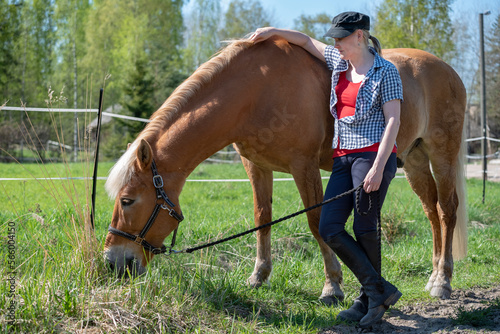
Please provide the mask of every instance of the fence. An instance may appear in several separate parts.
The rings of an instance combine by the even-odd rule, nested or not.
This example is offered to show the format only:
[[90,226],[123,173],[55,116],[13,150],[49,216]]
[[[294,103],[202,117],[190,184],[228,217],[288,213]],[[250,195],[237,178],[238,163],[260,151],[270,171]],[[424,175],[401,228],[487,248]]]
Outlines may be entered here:
[[[0,108],[1,111],[39,112],[66,113],[92,113],[97,114],[98,109],[53,109],[45,108],[11,107],[5,106]],[[221,150],[204,161],[211,163],[240,163],[239,154],[233,150]],[[147,123],[151,120],[108,112],[102,112],[103,116]],[[210,180],[186,180],[189,182],[248,182],[248,179],[230,179]],[[72,146],[61,144],[60,142],[50,141],[45,142],[47,146],[51,145],[65,148],[66,149],[72,149]],[[34,178],[0,178],[0,181],[23,181],[34,180]],[[485,158],[481,155],[466,155],[466,158],[472,160],[478,160]],[[485,157],[489,159],[500,157],[500,151],[498,151]],[[483,140],[483,137],[477,137],[466,139],[466,142],[470,142]],[[78,177],[73,178],[50,178],[50,180],[69,179],[81,180],[86,178]],[[274,181],[292,181],[294,178],[278,178]],[[487,140],[500,143],[499,139],[487,137]],[[46,179],[41,179],[37,178],[37,180],[44,180]],[[488,171],[481,171],[484,173]],[[101,177],[100,179],[107,179]]]
[[[468,155],[467,153],[466,158],[469,159],[473,160],[475,159],[477,160],[484,159],[484,156],[482,155]],[[497,150],[496,152],[492,154],[486,155],[486,158],[498,158],[500,155],[500,151]],[[472,138],[464,140],[467,142],[481,141],[485,138],[483,137],[475,137],[477,138]],[[486,136],[486,140],[488,140],[494,142],[500,143],[500,140],[498,139],[487,137]]]

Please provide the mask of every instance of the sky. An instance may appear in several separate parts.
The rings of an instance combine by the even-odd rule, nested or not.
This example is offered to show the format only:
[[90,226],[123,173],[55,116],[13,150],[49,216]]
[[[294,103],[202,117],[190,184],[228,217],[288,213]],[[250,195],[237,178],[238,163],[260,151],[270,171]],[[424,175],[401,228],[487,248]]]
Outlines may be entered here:
[[[383,0],[311,0],[307,1],[301,0],[261,0],[260,2],[268,12],[272,14],[275,19],[276,26],[280,28],[292,28],[294,19],[298,18],[301,14],[312,15],[320,13],[326,13],[332,16],[332,17],[341,12],[348,11],[356,11],[364,13],[370,16],[375,16],[377,6],[381,4]],[[452,6],[452,20],[454,15],[462,17],[472,14],[471,22],[478,22],[478,14],[487,10],[491,10],[491,15],[485,18],[485,25],[493,22],[500,12],[500,0],[455,0]],[[222,6],[225,10],[230,0],[222,0]]]
[[[260,1],[267,13],[271,15],[271,19],[275,27],[280,28],[290,29],[294,27],[294,20],[303,14],[308,15],[315,15],[321,13],[325,13],[332,18],[339,13],[346,11],[356,11],[364,13],[372,17],[376,16],[377,8],[384,0],[260,0]],[[465,29],[472,37],[470,41],[470,46],[467,58],[470,57],[471,61],[465,63],[461,66],[462,70],[457,69],[467,87],[473,79],[473,71],[476,67],[479,44],[479,13],[483,13],[489,10],[491,14],[484,17],[484,23],[485,35],[489,30],[500,14],[500,0],[454,0],[452,3],[452,11],[450,15],[453,25],[457,22],[463,23]],[[221,0],[221,9],[225,12],[231,0]],[[195,0],[189,0],[184,9],[188,13]]]

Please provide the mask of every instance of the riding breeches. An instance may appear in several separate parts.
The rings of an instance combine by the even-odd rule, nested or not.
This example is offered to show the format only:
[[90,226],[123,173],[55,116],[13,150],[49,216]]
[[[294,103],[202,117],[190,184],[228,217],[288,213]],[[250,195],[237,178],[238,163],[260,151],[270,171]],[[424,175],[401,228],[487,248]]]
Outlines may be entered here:
[[[369,194],[361,190],[358,206],[361,212],[369,211],[366,215],[360,214],[356,208],[356,193],[349,196],[345,196],[339,199],[326,204],[322,208],[319,226],[319,232],[322,238],[326,240],[345,230],[346,223],[354,207],[354,215],[353,230],[355,235],[357,236],[377,230],[378,208],[376,208],[377,203],[373,199],[372,209],[368,211],[369,205]],[[374,162],[377,152],[362,152],[360,153],[352,153],[344,156],[336,157],[335,156],[331,175],[324,196],[325,200],[334,197],[347,191],[361,184]],[[382,207],[390,182],[394,177],[397,169],[396,154],[392,153],[387,162],[384,170],[383,177],[379,190],[379,205]]]

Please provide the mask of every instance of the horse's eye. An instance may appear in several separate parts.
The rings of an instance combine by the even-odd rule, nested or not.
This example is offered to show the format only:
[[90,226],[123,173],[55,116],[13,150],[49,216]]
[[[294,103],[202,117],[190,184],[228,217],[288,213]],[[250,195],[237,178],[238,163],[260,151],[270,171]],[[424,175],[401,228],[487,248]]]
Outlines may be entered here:
[[134,200],[126,198],[121,198],[120,201],[121,205],[125,207],[128,206],[129,206],[134,203]]

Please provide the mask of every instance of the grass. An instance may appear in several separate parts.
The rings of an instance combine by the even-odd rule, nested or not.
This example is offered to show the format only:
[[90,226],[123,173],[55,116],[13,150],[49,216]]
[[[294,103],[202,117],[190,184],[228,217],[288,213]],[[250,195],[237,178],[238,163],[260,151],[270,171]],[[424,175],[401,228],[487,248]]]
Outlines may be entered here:
[[[251,289],[244,283],[253,270],[255,255],[255,236],[251,235],[190,254],[156,257],[145,275],[134,279],[119,279],[107,272],[101,252],[114,205],[103,190],[103,181],[98,181],[95,243],[87,241],[88,180],[55,181],[0,181],[1,259],[7,263],[9,258],[7,229],[10,223],[15,225],[16,296],[15,323],[8,327],[9,288],[9,272],[7,266],[1,266],[0,301],[2,332],[74,332],[84,329],[92,333],[312,333],[334,326],[336,314],[345,308],[358,293],[359,285],[350,271],[344,268],[344,290],[347,302],[330,308],[317,301],[324,282],[323,265],[318,246],[308,229],[305,214],[272,227],[273,275],[269,284],[259,289]],[[432,238],[429,224],[418,199],[404,179],[394,179],[383,209],[383,273],[388,280],[394,282],[404,294],[397,306],[430,299],[424,287],[431,272]],[[231,235],[253,227],[252,191],[249,182],[187,182],[180,199],[185,218],[179,230],[176,247],[181,249]],[[482,204],[482,184],[480,180],[468,180],[468,191],[470,222],[469,239],[469,254],[466,259],[455,263],[453,289],[497,286],[500,282],[500,265],[497,259],[500,230],[498,219],[500,215],[500,184],[488,183],[486,203]],[[85,164],[49,164],[42,167],[34,165],[1,164],[0,171],[2,177],[82,176],[87,174]],[[303,208],[294,182],[274,182],[273,217],[278,218]],[[224,165],[202,164],[193,173],[189,179],[215,179],[246,178],[242,165]],[[99,163],[99,176],[106,176],[111,164]],[[457,320],[477,315],[458,311]],[[290,177],[277,172],[274,177]]]
[[453,319],[453,325],[467,325],[475,327],[490,329],[494,326],[494,317],[500,314],[500,299],[498,298],[493,301],[487,304],[486,307],[472,310],[467,310],[463,307],[459,307],[457,315]]

